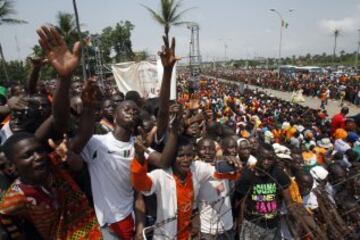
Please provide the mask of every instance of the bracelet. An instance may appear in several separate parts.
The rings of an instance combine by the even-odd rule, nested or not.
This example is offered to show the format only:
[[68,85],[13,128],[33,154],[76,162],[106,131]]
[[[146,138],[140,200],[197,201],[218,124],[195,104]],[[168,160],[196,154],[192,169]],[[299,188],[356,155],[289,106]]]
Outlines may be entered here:
[[145,159],[148,159],[152,152],[156,151],[150,147],[148,147],[144,152]]

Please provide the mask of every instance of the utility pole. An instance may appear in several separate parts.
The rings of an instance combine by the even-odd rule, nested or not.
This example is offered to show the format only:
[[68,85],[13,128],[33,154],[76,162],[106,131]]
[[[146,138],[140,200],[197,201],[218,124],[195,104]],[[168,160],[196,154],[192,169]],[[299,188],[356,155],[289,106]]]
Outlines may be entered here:
[[[281,63],[282,51],[283,32],[283,28],[285,27],[285,21],[282,14],[277,10],[272,8],[272,9],[269,10],[275,13],[279,16],[280,20],[280,34],[279,43],[278,60],[278,67],[280,68]],[[289,9],[288,12],[292,12],[295,10],[293,9]]]
[[360,49],[360,29],[358,29],[359,36],[358,45],[356,56],[355,63],[355,68],[359,67],[358,66],[359,55]]
[[337,29],[335,29],[334,32],[334,41],[333,56],[333,63],[335,64],[336,55],[337,43],[337,39],[339,35],[340,31]]
[[223,38],[219,39],[218,40],[223,42],[224,46],[224,65],[225,67],[228,60],[228,47],[229,49],[228,41],[230,41],[233,39],[221,39]]
[[83,76],[84,81],[86,81],[87,80],[86,71],[85,57],[84,44],[82,39],[80,25],[79,21],[79,17],[76,2],[76,0],[73,0],[73,5],[75,14],[76,24],[78,35],[81,47],[81,60]]

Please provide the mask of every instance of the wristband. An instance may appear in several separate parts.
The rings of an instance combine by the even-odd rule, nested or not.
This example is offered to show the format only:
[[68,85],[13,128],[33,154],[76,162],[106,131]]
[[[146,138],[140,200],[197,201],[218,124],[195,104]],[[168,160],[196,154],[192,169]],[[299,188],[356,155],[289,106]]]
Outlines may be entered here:
[[152,152],[156,151],[150,147],[148,147],[144,152],[145,159],[147,160]]

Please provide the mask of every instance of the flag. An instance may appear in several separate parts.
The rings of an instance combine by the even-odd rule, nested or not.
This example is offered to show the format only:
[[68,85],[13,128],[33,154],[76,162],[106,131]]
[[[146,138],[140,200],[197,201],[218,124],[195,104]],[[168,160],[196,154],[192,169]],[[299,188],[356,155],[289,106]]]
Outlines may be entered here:
[[286,29],[287,29],[289,24],[287,23],[289,22],[284,22],[286,21],[282,20],[281,25],[283,27]]

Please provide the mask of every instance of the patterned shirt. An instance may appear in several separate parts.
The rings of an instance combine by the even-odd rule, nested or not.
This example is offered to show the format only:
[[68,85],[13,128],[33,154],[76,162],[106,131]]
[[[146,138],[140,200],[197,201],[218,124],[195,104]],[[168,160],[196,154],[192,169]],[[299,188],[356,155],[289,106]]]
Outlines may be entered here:
[[94,211],[89,205],[88,201],[85,195],[76,184],[67,171],[58,166],[61,161],[55,154],[51,154],[50,158],[53,164],[49,178],[50,187],[46,188],[40,185],[37,186],[25,184],[18,179],[13,183],[0,201],[0,214],[5,215],[11,215],[25,218],[32,223],[44,239],[54,239],[59,240],[72,239],[76,240],[89,239],[101,239],[101,235]]

